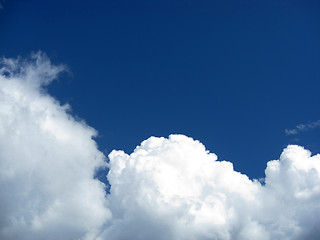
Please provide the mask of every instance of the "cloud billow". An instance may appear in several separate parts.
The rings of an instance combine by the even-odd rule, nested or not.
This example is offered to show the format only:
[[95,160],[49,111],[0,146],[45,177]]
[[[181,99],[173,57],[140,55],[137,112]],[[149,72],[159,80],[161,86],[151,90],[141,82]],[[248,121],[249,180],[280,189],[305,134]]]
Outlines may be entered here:
[[[106,158],[98,149],[93,137],[97,134],[95,130],[84,123],[76,120],[68,113],[69,106],[61,106],[58,101],[46,94],[43,88],[56,78],[66,67],[53,65],[45,55],[40,52],[32,55],[30,60],[14,59],[3,59],[0,73],[0,239],[67,239],[150,240],[174,239],[178,240],[237,239],[241,240],[258,239],[265,240],[270,239],[317,239],[320,234],[318,227],[320,223],[320,155],[311,156],[309,151],[299,146],[291,145],[284,149],[279,159],[268,162],[266,170],[265,185],[234,170],[231,162],[217,160],[217,156],[205,149],[204,144],[183,135],[171,135],[167,138],[151,137],[143,142],[130,155],[120,151],[112,151],[109,155],[110,162],[106,163]],[[107,177],[111,185],[110,193],[106,194],[106,185],[94,178],[96,170],[110,167]]]
[[0,82],[0,185],[1,190],[0,199],[0,239],[92,239],[97,233],[110,214],[106,204],[104,185],[93,178],[95,170],[105,166],[105,156],[97,150],[96,143],[91,139],[97,133],[84,123],[76,121],[72,116],[67,113],[68,106],[61,106],[56,100],[44,93],[41,87],[50,83],[65,68],[61,66],[53,66],[45,55],[40,52],[32,55],[30,60],[14,59],[2,59]]
[[[311,157],[310,152],[298,146],[288,146],[283,152],[279,160],[270,161],[266,169],[265,185],[261,185],[257,180],[252,181],[247,176],[235,171],[231,162],[217,161],[216,155],[209,153],[201,143],[182,135],[172,135],[167,139],[153,137],[143,142],[132,154],[128,155],[121,151],[113,151],[109,156],[111,169],[108,176],[111,185],[110,206],[114,213],[113,223],[105,232],[105,237],[109,236],[113,239],[126,239],[127,233],[126,229],[130,226],[133,236],[144,236],[130,239],[146,239],[151,238],[153,233],[159,235],[158,239],[302,239],[306,237],[312,239],[318,237],[317,227],[320,222],[320,187],[320,155]],[[148,219],[148,225],[136,223],[141,219]]]

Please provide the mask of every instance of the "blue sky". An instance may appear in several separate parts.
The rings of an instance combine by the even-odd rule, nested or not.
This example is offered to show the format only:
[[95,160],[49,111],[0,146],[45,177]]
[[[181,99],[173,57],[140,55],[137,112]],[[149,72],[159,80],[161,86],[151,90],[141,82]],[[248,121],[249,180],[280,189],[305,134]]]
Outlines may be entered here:
[[225,159],[233,162],[236,170],[245,173],[252,178],[264,177],[265,162],[277,158],[284,147],[290,143],[302,145],[315,152],[319,151],[319,127],[291,135],[285,134],[285,129],[293,129],[300,124],[309,124],[320,119],[319,105],[320,49],[320,5],[319,1],[138,1],[25,1],[9,0],[3,3],[3,8],[0,12],[0,54],[7,57],[27,56],[33,51],[41,50],[47,54],[54,63],[65,63],[72,74],[62,74],[60,80],[52,84],[48,91],[63,103],[70,103],[74,113],[99,131],[97,140],[100,149],[108,153],[114,149],[123,149],[129,153],[143,140],[151,136],[167,136],[172,133],[181,133],[199,140],[211,151],[216,153],[220,159]]
[[320,2],[311,0],[301,1],[270,0],[234,1],[86,1],[0,0],[0,235],[0,239],[35,240],[77,239],[84,240],[169,240],[234,240],[287,240],[318,239],[320,235],[320,153],[319,138],[320,130],[319,93],[320,81]]

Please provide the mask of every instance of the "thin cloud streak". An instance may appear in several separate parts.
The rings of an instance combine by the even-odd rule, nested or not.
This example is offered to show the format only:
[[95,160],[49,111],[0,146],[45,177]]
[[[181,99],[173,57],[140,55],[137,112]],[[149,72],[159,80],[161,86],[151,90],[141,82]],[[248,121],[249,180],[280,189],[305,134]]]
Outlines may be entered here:
[[4,7],[5,0],[0,0],[0,9],[2,10]]
[[302,132],[309,131],[314,129],[318,127],[320,127],[320,120],[316,121],[310,123],[304,124],[300,124],[295,127],[296,128],[290,129],[285,129],[285,133],[288,135],[296,135]]

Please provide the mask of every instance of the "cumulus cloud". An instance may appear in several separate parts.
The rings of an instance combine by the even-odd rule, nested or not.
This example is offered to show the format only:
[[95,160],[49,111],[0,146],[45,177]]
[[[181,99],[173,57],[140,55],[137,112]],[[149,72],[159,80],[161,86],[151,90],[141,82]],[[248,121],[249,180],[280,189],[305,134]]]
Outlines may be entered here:
[[281,239],[315,239],[319,236],[318,227],[320,223],[320,155],[311,157],[311,153],[299,146],[288,146],[283,152],[279,160],[270,161],[266,169],[265,186],[255,180],[251,180],[245,175],[234,170],[232,163],[225,161],[217,161],[217,156],[209,151],[199,142],[182,135],[171,135],[168,139],[152,137],[142,143],[132,154],[128,155],[121,151],[114,151],[109,154],[111,170],[107,176],[111,184],[110,205],[114,219],[104,233],[104,238],[115,239],[144,239]]
[[109,155],[108,171],[107,178],[111,185],[110,194],[106,193],[104,184],[94,178],[96,170],[106,167],[107,163],[104,155],[98,150],[93,138],[97,132],[83,122],[76,121],[68,112],[69,107],[60,105],[58,101],[49,96],[43,89],[65,69],[63,66],[54,66],[42,52],[31,55],[31,60],[13,59],[3,59],[0,73],[0,239],[35,239],[136,240],[163,239],[186,240],[247,240],[252,239],[277,240],[318,239],[320,234],[318,227],[320,223],[320,155],[312,156],[309,151],[299,146],[291,145],[284,149],[279,159],[268,162],[263,184],[235,170],[231,162],[218,160],[216,155],[208,151],[203,144],[183,135],[171,135],[167,138],[151,137],[143,142],[130,154],[120,151],[112,151]]
[[316,121],[310,123],[304,124],[300,124],[295,127],[296,128],[290,129],[285,129],[285,133],[288,135],[295,135],[300,133],[301,132],[309,131],[314,129],[315,128],[320,127],[320,120]]
[[100,228],[110,214],[106,206],[105,187],[102,183],[94,179],[95,170],[105,166],[105,156],[97,150],[96,144],[92,138],[96,134],[95,130],[83,123],[76,121],[68,112],[68,106],[62,106],[55,100],[46,94],[42,87],[50,83],[65,68],[61,66],[54,66],[45,55],[40,52],[32,55],[30,60],[14,59],[2,59],[0,73],[0,203],[0,239],[92,239],[97,235]]

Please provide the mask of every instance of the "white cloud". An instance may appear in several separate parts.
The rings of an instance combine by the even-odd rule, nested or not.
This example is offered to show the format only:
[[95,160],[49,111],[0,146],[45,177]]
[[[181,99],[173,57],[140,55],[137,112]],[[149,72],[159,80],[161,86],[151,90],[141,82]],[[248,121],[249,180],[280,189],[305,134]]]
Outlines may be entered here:
[[0,78],[0,202],[0,239],[92,239],[98,232],[105,221],[110,215],[106,205],[104,185],[93,178],[96,169],[105,165],[105,156],[97,150],[96,144],[92,139],[96,132],[84,123],[75,121],[72,116],[66,113],[68,106],[62,106],[55,100],[43,92],[42,86],[49,84],[65,67],[52,65],[46,56],[40,52],[32,55],[31,60],[13,59],[3,59]]
[[300,133],[301,132],[309,131],[315,128],[320,127],[320,120],[317,120],[319,121],[315,121],[310,123],[305,124],[301,124],[297,125],[294,129],[285,129],[285,133],[288,135],[295,135]]
[[318,237],[317,227],[320,223],[320,155],[310,157],[310,152],[298,146],[289,146],[282,154],[280,160],[270,161],[266,170],[265,186],[256,181],[252,181],[245,175],[241,174],[233,169],[232,163],[224,161],[217,161],[216,155],[209,153],[201,143],[182,135],[171,135],[169,139],[153,137],[143,142],[132,154],[128,155],[121,151],[114,151],[109,155],[111,168],[108,177],[111,184],[110,207],[113,212],[114,220],[104,232],[104,238],[115,239],[140,239],[291,239],[310,239]]
[[75,120],[68,112],[68,106],[61,106],[56,100],[44,93],[43,86],[49,84],[65,67],[52,65],[45,55],[38,53],[32,56],[32,60],[24,60],[4,59],[0,72],[0,238],[5,240],[10,239],[62,239],[155,240],[170,239],[181,240],[232,239],[247,240],[252,239],[271,240],[280,240],[317,239],[320,234],[318,227],[320,223],[320,155],[311,156],[310,152],[298,146],[291,145],[285,149],[278,160],[268,162],[264,184],[256,180],[251,180],[245,175],[234,170],[231,162],[217,160],[217,156],[205,149],[204,144],[182,135],[172,135],[167,138],[152,137],[146,140],[129,155],[121,151],[114,151],[110,153],[108,180],[111,184],[111,193],[106,195],[105,186],[94,178],[95,170],[106,165],[104,155],[99,151],[92,137],[96,135],[96,131],[84,123]]

